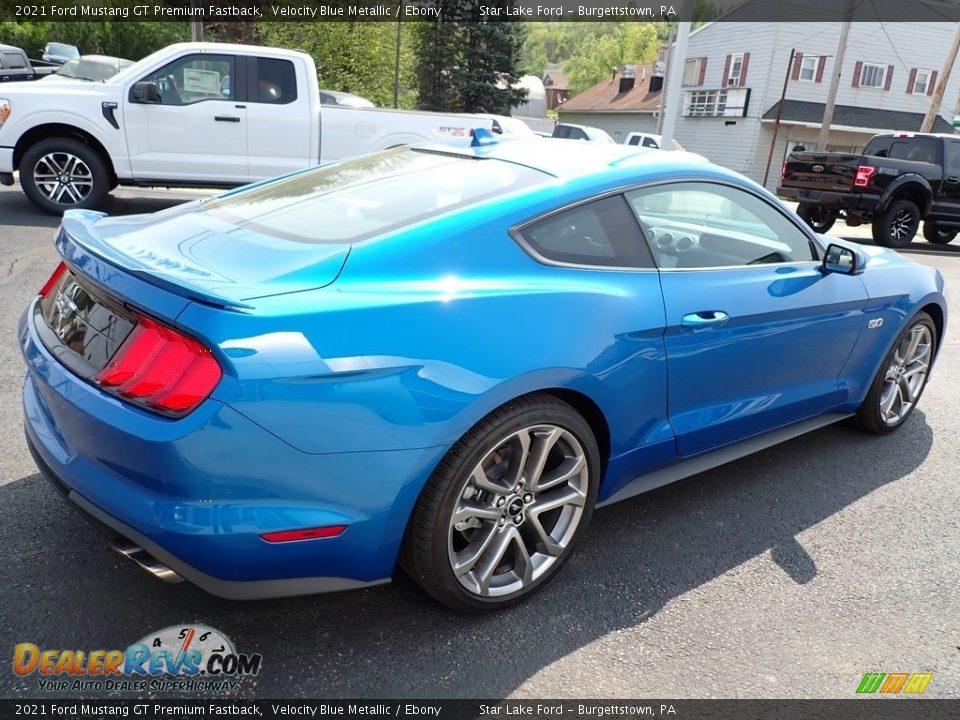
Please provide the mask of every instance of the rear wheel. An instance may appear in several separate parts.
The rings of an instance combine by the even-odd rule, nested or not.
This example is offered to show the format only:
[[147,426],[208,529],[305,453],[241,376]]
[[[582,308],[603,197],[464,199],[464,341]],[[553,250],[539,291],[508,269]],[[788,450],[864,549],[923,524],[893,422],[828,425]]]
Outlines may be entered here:
[[34,204],[50,214],[62,215],[65,210],[74,208],[95,209],[102,205],[110,189],[111,175],[99,154],[85,143],[69,138],[50,138],[36,143],[25,152],[20,164],[20,182],[25,193]]
[[958,234],[957,230],[946,229],[931,221],[924,221],[923,226],[923,236],[929,242],[936,244],[949,244]]
[[826,233],[831,229],[837,218],[837,213],[818,205],[803,204],[798,207],[797,214],[802,219],[816,232],[821,233]]
[[858,411],[855,422],[865,429],[878,434],[888,434],[902,425],[914,410],[926,385],[936,348],[936,331],[932,320],[926,312],[919,312],[902,332],[885,358],[863,404]]
[[872,233],[874,241],[879,245],[894,248],[903,248],[909,246],[918,231],[920,222],[920,212],[916,204],[906,199],[894,199],[886,209],[875,216],[872,225]]
[[402,565],[415,581],[436,599],[455,610],[477,612],[502,609],[529,597],[557,574],[589,522],[596,496],[600,464],[598,446],[587,423],[573,408],[551,395],[532,395],[513,401],[478,423],[453,447],[429,480],[415,509],[405,541]]

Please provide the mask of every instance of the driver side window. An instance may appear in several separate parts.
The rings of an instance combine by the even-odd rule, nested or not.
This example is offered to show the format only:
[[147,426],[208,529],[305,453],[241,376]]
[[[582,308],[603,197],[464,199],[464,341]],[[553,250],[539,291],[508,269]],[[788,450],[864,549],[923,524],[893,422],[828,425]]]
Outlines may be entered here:
[[808,237],[782,213],[764,200],[746,191],[725,185],[699,182],[681,182],[636,190],[625,194],[630,206],[642,226],[645,238],[660,268],[705,268],[801,262],[815,259]]
[[205,54],[180,58],[158,70],[143,79],[157,84],[161,105],[187,105],[209,100],[229,101],[234,99],[233,79],[235,75],[234,70],[234,58],[230,56]]

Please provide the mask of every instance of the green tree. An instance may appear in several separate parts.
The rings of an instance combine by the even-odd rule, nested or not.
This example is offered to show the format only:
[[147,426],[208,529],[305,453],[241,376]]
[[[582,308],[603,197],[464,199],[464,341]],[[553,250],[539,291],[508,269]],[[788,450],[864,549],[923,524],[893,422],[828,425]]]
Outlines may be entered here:
[[189,23],[180,22],[112,21],[107,20],[102,22],[47,21],[37,22],[10,22],[0,23],[0,42],[23,48],[31,58],[39,58],[46,43],[54,41],[75,44],[83,54],[103,54],[137,60],[169,44],[190,39]]
[[511,0],[498,0],[494,2],[474,0],[457,0],[452,2],[440,0],[440,19],[430,22],[418,23],[415,33],[415,51],[417,62],[418,107],[428,110],[509,114],[511,108],[525,99],[526,91],[512,87],[520,77],[521,50],[526,36],[526,27],[523,23],[491,22],[480,15],[481,4],[487,7],[497,6],[504,10],[512,4]]
[[581,92],[610,76],[625,64],[650,62],[656,57],[659,46],[658,28],[652,23],[615,23],[613,31],[602,35],[586,38],[578,50],[565,64],[564,68],[568,76],[571,93],[576,94]]
[[[308,23],[264,22],[257,24],[258,36],[265,44],[304,50],[312,56],[316,63],[319,83],[324,88],[357,94],[367,98],[380,106],[392,107],[393,101],[397,32],[397,24],[384,22],[330,22]],[[401,28],[400,89],[398,106],[408,108],[414,106],[412,32],[411,23],[403,23]]]

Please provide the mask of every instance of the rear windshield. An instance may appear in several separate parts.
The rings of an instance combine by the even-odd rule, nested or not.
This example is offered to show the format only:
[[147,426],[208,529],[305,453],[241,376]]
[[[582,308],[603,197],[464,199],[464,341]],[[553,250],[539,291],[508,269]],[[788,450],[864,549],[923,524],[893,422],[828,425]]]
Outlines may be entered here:
[[937,164],[937,139],[930,137],[910,137],[878,136],[871,140],[864,150],[864,155],[868,156],[885,157]]
[[204,210],[215,217],[265,234],[305,243],[332,244],[357,242],[453,210],[549,180],[551,176],[531,168],[491,159],[480,159],[450,154],[398,148],[315,169],[255,188],[204,203]]

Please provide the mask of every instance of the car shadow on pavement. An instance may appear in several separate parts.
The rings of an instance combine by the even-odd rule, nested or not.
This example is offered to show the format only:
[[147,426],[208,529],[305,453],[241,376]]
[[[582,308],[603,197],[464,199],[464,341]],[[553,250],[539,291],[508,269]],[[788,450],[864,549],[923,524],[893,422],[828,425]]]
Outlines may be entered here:
[[[56,228],[60,222],[60,217],[47,214],[35,206],[21,191],[6,190],[0,193],[0,225],[23,227],[43,227]],[[109,197],[104,211],[112,216],[151,213],[165,209],[203,196],[170,193],[170,195],[162,194],[132,197],[126,196],[121,197],[113,195]]]
[[[714,470],[599,511],[576,554],[554,583],[528,602],[502,613],[482,616],[456,615],[437,605],[405,578],[385,587],[330,595],[244,603],[217,599],[188,584],[165,585],[107,549],[99,535],[69,509],[40,476],[33,475],[0,487],[0,532],[4,547],[4,566],[0,571],[0,648],[23,642],[58,648],[124,648],[154,630],[195,621],[213,626],[232,638],[239,652],[261,652],[264,671],[242,694],[264,697],[499,698],[507,695],[546,666],[608,634],[646,622],[668,602],[765,553],[785,572],[784,582],[809,583],[817,574],[816,560],[796,540],[799,534],[881,487],[909,475],[923,462],[932,445],[932,431],[919,410],[896,434],[878,438],[841,425],[826,428]],[[39,695],[36,679],[20,679],[0,673],[0,696]],[[850,543],[831,552],[856,552],[857,527],[849,527]]]

